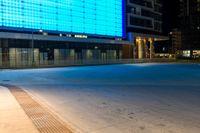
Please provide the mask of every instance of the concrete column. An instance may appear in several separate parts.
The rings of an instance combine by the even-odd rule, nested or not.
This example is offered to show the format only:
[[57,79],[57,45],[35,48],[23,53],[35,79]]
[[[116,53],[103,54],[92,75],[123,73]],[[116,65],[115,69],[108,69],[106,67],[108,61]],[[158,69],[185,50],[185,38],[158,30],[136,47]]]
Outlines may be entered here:
[[148,58],[148,51],[147,40],[145,38],[144,43],[144,54],[145,56],[143,57]]
[[133,50],[133,59],[137,58],[136,57],[136,38],[134,38],[132,42],[133,42],[133,48],[132,46]]
[[154,40],[152,39],[150,39],[150,59],[154,58],[155,53],[154,44]]
[[39,65],[39,49],[35,48],[34,51],[34,59],[35,65]]
[[86,52],[86,59],[89,60],[93,59],[93,50],[87,49]]
[[55,64],[59,64],[60,58],[60,50],[58,49],[54,49],[54,62]]
[[134,38],[132,33],[128,33],[128,39],[130,43],[129,52],[129,56],[130,60],[132,57],[134,60],[135,56],[135,50],[134,52],[135,48],[135,46],[136,42],[135,44],[136,39]]
[[144,43],[142,39],[138,41],[138,57],[139,59],[143,59],[144,57],[143,58],[144,52],[143,53],[144,49]]
[[75,59],[75,49],[69,49],[69,54],[68,59],[72,61],[76,60]]
[[15,67],[16,65],[16,48],[10,48],[9,51],[9,57],[10,65],[11,67]]

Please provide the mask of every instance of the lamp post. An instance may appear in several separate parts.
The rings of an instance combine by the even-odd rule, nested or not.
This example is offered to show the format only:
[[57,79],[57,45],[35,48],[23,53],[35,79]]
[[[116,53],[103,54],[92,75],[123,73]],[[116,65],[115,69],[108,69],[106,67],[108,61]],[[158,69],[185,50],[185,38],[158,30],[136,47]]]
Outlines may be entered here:
[[[32,39],[31,43],[32,55],[32,64],[33,66],[35,62],[34,55],[34,33],[37,32],[32,29]],[[38,31],[41,33],[44,31],[41,29]]]
[[32,29],[32,40],[31,44],[32,54],[32,67],[34,64],[34,39],[33,35],[34,31]]

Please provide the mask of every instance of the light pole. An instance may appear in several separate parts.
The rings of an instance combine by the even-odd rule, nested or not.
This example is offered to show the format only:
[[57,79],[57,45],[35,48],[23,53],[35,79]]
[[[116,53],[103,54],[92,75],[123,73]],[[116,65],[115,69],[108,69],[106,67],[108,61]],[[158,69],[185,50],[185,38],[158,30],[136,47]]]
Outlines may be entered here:
[[34,64],[34,39],[33,34],[34,32],[32,28],[32,40],[31,44],[32,54],[32,67]]
[[[33,28],[32,31],[32,39],[31,43],[32,55],[32,67],[35,63],[34,54],[34,33],[37,31],[34,32]],[[41,29],[38,31],[41,33],[44,31]]]

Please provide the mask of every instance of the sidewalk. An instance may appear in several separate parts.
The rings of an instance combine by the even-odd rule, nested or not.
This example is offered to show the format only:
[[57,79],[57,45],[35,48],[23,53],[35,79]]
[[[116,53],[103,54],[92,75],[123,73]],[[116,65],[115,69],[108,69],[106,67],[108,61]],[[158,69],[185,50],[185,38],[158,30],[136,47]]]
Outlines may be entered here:
[[3,87],[0,86],[0,132],[3,133],[39,133],[37,129],[35,127],[32,122],[25,113],[18,103],[14,97],[7,88]]

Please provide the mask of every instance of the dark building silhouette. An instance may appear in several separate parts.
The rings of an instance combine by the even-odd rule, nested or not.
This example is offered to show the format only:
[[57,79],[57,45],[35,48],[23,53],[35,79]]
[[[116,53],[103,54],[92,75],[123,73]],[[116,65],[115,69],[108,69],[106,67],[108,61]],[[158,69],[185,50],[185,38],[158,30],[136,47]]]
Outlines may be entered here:
[[181,45],[181,50],[180,48],[181,54],[185,57],[198,58],[200,55],[200,0],[180,0],[180,6],[181,10],[180,19],[181,20],[180,22],[181,40],[182,44]]
[[163,25],[162,23],[163,27],[163,32],[166,36],[167,35],[173,30],[171,29],[177,29],[180,24],[179,25],[180,21],[180,20],[178,16],[180,15],[180,3],[179,1],[181,0],[164,0],[162,1],[163,5]]

